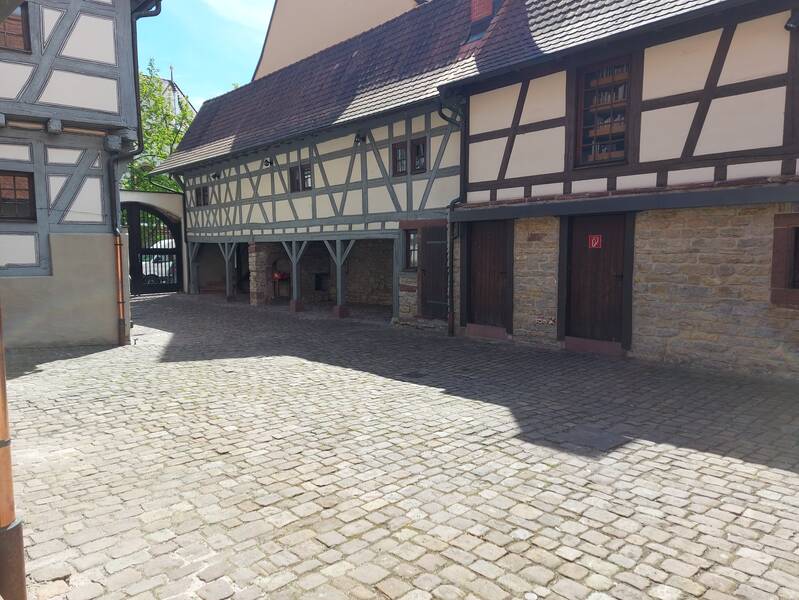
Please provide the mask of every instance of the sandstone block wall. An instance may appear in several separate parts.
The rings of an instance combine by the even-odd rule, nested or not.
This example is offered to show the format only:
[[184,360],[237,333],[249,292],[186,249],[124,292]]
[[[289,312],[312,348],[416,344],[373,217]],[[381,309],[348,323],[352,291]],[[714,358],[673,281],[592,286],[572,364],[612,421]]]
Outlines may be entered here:
[[770,303],[770,283],[772,260],[774,215],[797,210],[788,205],[761,205],[757,206],[651,211],[637,215],[636,232],[633,319],[633,356],[656,360],[742,372],[799,375],[799,311],[776,307]]
[[520,219],[516,220],[514,230],[514,302],[513,335],[515,339],[532,342],[545,346],[557,348],[560,344],[557,339],[558,269],[559,249],[559,219],[554,217]]
[[393,306],[393,240],[358,240],[354,246],[345,265],[347,302],[354,304],[368,304],[388,306]]

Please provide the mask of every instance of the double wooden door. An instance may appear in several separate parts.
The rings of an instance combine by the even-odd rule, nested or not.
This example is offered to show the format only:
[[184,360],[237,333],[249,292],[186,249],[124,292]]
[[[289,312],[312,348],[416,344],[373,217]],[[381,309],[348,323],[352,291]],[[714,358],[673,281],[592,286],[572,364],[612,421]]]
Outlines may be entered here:
[[488,221],[471,223],[468,228],[466,243],[467,247],[468,305],[467,314],[469,323],[486,326],[500,327],[512,332],[513,288],[513,220],[507,221]]
[[612,342],[621,342],[623,333],[624,280],[625,239],[626,221],[625,215],[572,216],[570,227],[566,336]]

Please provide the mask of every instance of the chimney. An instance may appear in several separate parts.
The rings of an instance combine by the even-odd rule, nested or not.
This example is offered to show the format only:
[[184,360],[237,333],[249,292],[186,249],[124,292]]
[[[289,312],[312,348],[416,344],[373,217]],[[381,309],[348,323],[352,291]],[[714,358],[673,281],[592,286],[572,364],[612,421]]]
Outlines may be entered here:
[[494,12],[494,0],[471,0],[471,20],[472,24],[482,21],[493,16]]
[[470,0],[471,14],[471,25],[467,44],[481,39],[489,27],[503,0]]

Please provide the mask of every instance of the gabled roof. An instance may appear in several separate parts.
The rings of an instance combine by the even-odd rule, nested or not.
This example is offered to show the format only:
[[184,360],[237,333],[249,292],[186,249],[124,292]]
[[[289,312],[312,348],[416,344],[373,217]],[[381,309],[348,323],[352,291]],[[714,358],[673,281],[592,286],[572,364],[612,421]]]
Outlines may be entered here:
[[474,77],[494,74],[517,65],[547,60],[559,54],[655,24],[695,17],[708,11],[758,0],[505,0],[484,40],[465,47],[470,27],[470,0],[432,0],[378,27],[224,95],[206,102],[175,154],[157,168],[157,172],[180,171],[191,166],[257,150],[287,140],[438,98],[440,86]]

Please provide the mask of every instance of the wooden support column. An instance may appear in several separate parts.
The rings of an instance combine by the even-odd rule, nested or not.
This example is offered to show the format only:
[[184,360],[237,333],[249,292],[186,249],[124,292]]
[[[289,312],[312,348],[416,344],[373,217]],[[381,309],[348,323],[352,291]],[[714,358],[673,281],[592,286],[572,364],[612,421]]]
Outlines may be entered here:
[[392,302],[393,312],[393,318],[395,321],[399,320],[400,312],[400,304],[399,300],[400,286],[400,274],[403,264],[403,254],[404,250],[402,237],[399,236],[394,239],[393,246],[393,272],[392,276],[393,286]]
[[189,253],[188,257],[189,263],[189,285],[188,294],[199,294],[199,263],[198,258],[201,245],[202,244],[189,242]]
[[345,249],[343,240],[337,239],[335,242],[335,248],[327,241],[323,241],[326,247],[333,260],[336,267],[336,304],[333,309],[334,316],[341,318],[348,317],[350,313],[349,309],[346,305],[346,279],[344,271],[344,265],[356,241],[350,239]]
[[219,243],[220,252],[222,252],[225,263],[225,287],[226,299],[229,303],[235,299],[235,288],[233,280],[234,272],[234,266],[232,263],[236,248],[236,243],[230,242]]
[[304,241],[300,244],[295,240],[288,242],[281,242],[287,253],[292,265],[292,274],[291,278],[292,290],[292,298],[290,302],[290,310],[293,312],[300,312],[304,310],[301,298],[301,283],[300,279],[301,275],[300,262],[308,243]]
[[6,600],[26,600],[26,583],[22,523],[16,519],[12,473],[11,443],[6,384],[5,354],[2,336],[2,325],[0,316],[0,596]]

